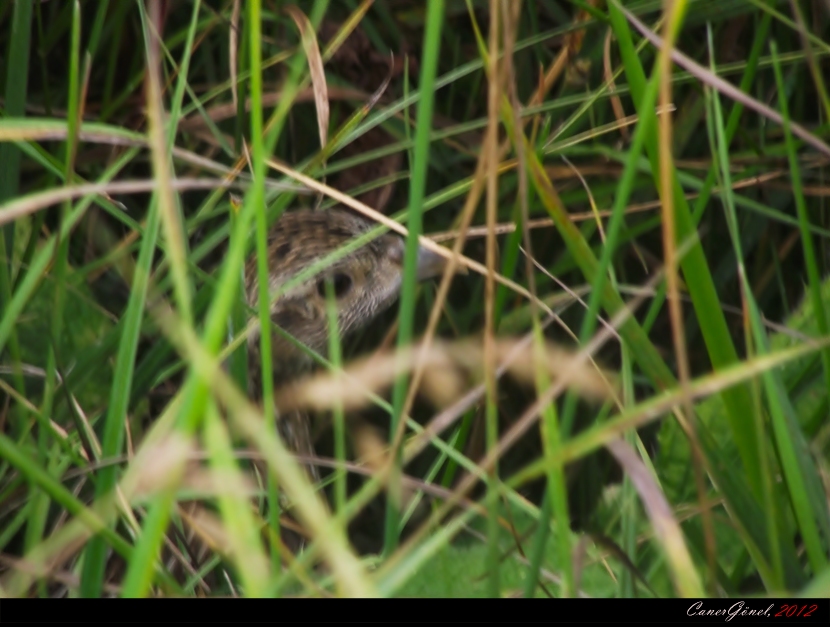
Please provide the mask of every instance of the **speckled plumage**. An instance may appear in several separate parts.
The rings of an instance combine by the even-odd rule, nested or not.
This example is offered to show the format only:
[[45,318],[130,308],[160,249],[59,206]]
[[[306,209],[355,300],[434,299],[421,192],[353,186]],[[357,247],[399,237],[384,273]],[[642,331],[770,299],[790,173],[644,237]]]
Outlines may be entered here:
[[[318,352],[324,352],[328,343],[325,285],[326,278],[333,280],[337,300],[339,333],[343,336],[358,329],[395,301],[400,285],[404,243],[396,234],[385,234],[344,257],[314,276],[284,293],[271,306],[272,321],[306,345]],[[314,263],[373,227],[368,222],[342,210],[315,211],[303,210],[283,214],[269,233],[269,264],[270,278],[269,293],[274,294],[281,286]],[[278,334],[274,334],[273,361],[276,378],[285,380],[310,367],[313,361],[306,353]],[[258,301],[259,289],[257,277],[256,258],[251,258],[246,267],[246,283],[248,302],[254,307]],[[251,335],[249,345],[258,344],[258,336]]]
[[[330,265],[324,270],[282,294],[271,306],[271,320],[295,338],[318,353],[326,355],[328,343],[325,279],[332,280],[338,311],[338,330],[342,337],[362,328],[396,300],[400,289],[404,242],[398,235],[388,233],[373,240]],[[273,295],[285,283],[312,264],[374,227],[371,223],[343,210],[314,211],[303,210],[284,213],[269,232],[268,250],[270,278],[269,293]],[[272,361],[276,386],[284,385],[313,368],[313,358],[275,331],[272,335]],[[279,418],[280,433],[289,447],[299,454],[313,454],[308,415],[301,412],[293,412]],[[249,392],[255,399],[261,397],[259,333],[249,335]],[[256,308],[259,294],[256,260],[253,256],[245,267],[246,294],[249,304]],[[437,257],[425,251],[424,270],[418,268],[422,279],[435,274],[443,265]],[[315,468],[308,467],[313,479],[319,478]]]

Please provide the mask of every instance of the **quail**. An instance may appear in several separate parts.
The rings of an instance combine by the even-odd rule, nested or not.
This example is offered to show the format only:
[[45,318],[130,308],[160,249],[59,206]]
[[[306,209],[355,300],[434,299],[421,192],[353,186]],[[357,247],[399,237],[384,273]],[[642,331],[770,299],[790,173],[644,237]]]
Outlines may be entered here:
[[[337,330],[342,337],[361,329],[396,300],[402,282],[404,242],[397,234],[388,233],[375,239],[340,259],[321,272],[281,294],[271,306],[271,321],[317,353],[325,355],[328,344],[328,317],[326,307],[326,280],[331,281],[337,310]],[[372,224],[344,210],[333,209],[324,211],[301,210],[284,213],[268,233],[269,293],[273,293],[304,269],[372,228]],[[275,387],[287,384],[310,371],[315,363],[308,354],[280,334],[272,333],[272,359]],[[313,455],[309,416],[303,412],[291,412],[278,418],[279,433],[293,453]],[[261,363],[259,333],[249,335],[249,394],[254,398],[261,398]],[[440,274],[445,266],[443,257],[422,247],[418,253],[417,278],[422,281]],[[249,305],[256,307],[259,295],[256,261],[255,257],[250,259],[245,268],[246,295]],[[316,468],[310,465],[307,470],[314,481],[319,479]]]

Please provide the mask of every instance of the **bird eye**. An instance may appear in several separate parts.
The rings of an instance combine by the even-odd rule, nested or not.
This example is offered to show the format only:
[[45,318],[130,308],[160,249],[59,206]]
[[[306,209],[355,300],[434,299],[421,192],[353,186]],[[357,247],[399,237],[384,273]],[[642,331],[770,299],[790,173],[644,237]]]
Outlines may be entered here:
[[346,274],[339,273],[334,275],[334,290],[336,298],[340,298],[344,296],[351,290],[352,284],[352,280],[350,276]]
[[[352,279],[348,274],[342,273],[336,273],[332,278],[335,298],[339,299],[345,296],[351,289],[353,284]],[[326,294],[325,279],[321,279],[317,284],[317,288],[319,295],[325,298]]]

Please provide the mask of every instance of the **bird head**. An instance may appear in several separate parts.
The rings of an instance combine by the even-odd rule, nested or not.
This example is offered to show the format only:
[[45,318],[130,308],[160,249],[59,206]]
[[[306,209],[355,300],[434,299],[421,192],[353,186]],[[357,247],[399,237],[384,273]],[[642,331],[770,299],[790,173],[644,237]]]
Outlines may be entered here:
[[[400,291],[403,276],[404,240],[396,234],[388,233],[376,238],[343,256],[322,270],[295,283],[293,279],[330,254],[340,249],[373,228],[372,224],[346,211],[333,209],[325,211],[302,210],[283,214],[269,232],[269,294],[281,293],[271,306],[271,320],[302,343],[319,353],[325,354],[328,342],[327,289],[331,290],[337,310],[338,332],[343,336],[363,328],[395,301]],[[277,374],[287,369],[300,370],[312,364],[307,354],[284,337],[274,334],[273,348],[274,366]],[[439,275],[445,267],[444,257],[420,247],[416,272],[420,281]],[[254,307],[259,300],[256,260],[252,259],[245,270],[248,301]],[[250,342],[258,342],[258,336],[251,336]]]

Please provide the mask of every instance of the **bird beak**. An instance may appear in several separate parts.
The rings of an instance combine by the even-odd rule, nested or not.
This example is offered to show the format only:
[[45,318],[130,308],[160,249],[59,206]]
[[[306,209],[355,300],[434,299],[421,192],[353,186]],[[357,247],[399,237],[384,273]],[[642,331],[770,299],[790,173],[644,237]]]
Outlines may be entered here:
[[[442,275],[449,262],[449,260],[435,252],[421,246],[418,251],[417,266],[417,281],[423,281]],[[456,272],[462,274],[466,274],[466,269],[462,266],[457,266]]]

